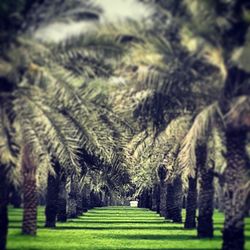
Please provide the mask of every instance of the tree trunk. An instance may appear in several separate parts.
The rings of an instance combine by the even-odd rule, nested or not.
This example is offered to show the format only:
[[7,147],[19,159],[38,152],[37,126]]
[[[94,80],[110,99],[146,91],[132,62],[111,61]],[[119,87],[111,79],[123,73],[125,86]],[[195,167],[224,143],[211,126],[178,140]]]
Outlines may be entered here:
[[99,205],[99,199],[97,195],[93,189],[90,193],[90,204],[91,208],[98,207]]
[[138,207],[140,208],[144,208],[145,206],[145,194],[144,190],[143,190],[139,197]]
[[173,199],[172,210],[171,215],[173,222],[178,223],[182,223],[182,212],[183,198],[182,181],[180,177],[176,177],[173,183]]
[[220,183],[219,185],[218,190],[218,208],[219,212],[224,212],[224,185],[223,187]]
[[186,195],[185,194],[183,195],[182,208],[185,209],[186,209]]
[[98,192],[97,197],[98,205],[96,206],[101,207],[103,206],[102,199],[102,193],[100,192]]
[[79,186],[78,189],[76,200],[77,205],[76,210],[77,216],[81,216],[82,215],[84,211],[83,210],[83,204],[82,200],[83,200],[82,192],[80,192]]
[[151,199],[150,193],[149,189],[144,189],[140,197],[140,206],[138,207],[144,208],[148,208],[150,209],[152,204]]
[[60,175],[60,166],[58,162],[55,162],[54,166],[55,172],[56,175],[54,176],[50,174],[48,176],[48,182],[46,198],[46,205],[45,212],[46,218],[45,227],[52,228],[56,227],[56,218],[58,210],[58,197],[59,193]]
[[166,184],[166,211],[165,218],[168,219],[172,220],[173,218],[173,214],[174,198],[174,188],[172,183],[168,184]]
[[90,191],[89,199],[90,203],[89,201],[90,207],[90,209],[94,208],[96,206],[95,201],[95,196],[94,198],[95,195],[93,190]]
[[23,151],[22,160],[22,164],[23,186],[23,209],[24,207],[23,215],[22,232],[23,234],[32,235],[36,235],[37,227],[37,212],[38,198],[36,186],[36,167],[33,162],[30,155],[30,152],[27,145],[25,145]]
[[190,177],[189,180],[189,184],[187,197],[186,204],[186,215],[184,227],[186,229],[192,229],[196,227],[196,217],[197,199],[197,176],[195,176],[195,178]]
[[160,210],[160,189],[159,184],[154,184],[153,188],[152,189],[152,210],[157,212],[158,214]]
[[67,217],[70,218],[76,218],[77,216],[77,180],[76,176],[71,176],[70,189],[69,193],[68,194],[67,214]]
[[160,214],[162,217],[166,217],[166,204],[167,206],[166,199],[167,187],[165,186],[167,186],[165,182],[162,181],[160,184]]
[[11,190],[11,193],[10,202],[13,206],[15,208],[21,208],[22,201],[21,194],[20,190],[17,190],[17,188],[13,186],[12,186],[10,190]]
[[65,173],[61,173],[59,187],[59,192],[57,204],[57,220],[60,222],[66,222],[67,220],[67,197],[66,186],[67,178]]
[[89,208],[90,209],[91,208],[90,195],[90,188],[89,186],[85,184],[85,185],[82,192],[82,204],[83,212],[87,212]]
[[8,184],[6,178],[5,167],[1,165],[0,166],[0,180],[1,178],[0,185],[0,249],[2,250],[6,250],[7,237],[8,231],[8,207],[9,189]]
[[224,200],[225,204],[224,208],[225,212],[225,218],[223,234],[223,243],[222,250],[244,250],[244,220],[246,204],[246,198],[244,192],[240,192],[239,187],[245,184],[248,180],[248,170],[247,168],[248,160],[245,148],[246,144],[246,131],[231,131],[226,133],[227,159],[227,167],[224,173],[225,181],[225,195]]
[[147,190],[147,195],[148,201],[147,199],[147,204],[146,208],[151,209],[152,209],[152,188],[148,189]]
[[199,183],[198,210],[198,224],[197,229],[198,237],[203,238],[213,238],[213,205],[214,195],[213,178],[214,176],[213,171],[213,167],[209,165],[209,163],[207,160],[207,145],[198,146],[197,153],[197,167],[199,175]]
[[140,208],[144,208],[145,204],[145,195],[144,191],[143,191],[140,196],[139,201],[139,206]]
[[198,225],[197,227],[198,237],[203,238],[212,238],[213,236],[213,207],[214,197],[213,176],[213,172],[214,171],[210,170],[203,169],[200,177],[199,201],[198,210],[199,211],[198,218]]

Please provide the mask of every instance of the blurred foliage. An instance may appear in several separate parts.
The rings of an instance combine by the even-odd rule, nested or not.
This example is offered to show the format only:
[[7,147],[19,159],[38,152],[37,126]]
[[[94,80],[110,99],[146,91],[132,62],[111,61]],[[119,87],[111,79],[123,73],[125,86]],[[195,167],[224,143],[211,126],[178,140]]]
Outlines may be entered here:
[[1,0],[0,3],[0,40],[1,44],[6,43],[10,41],[14,38],[16,33],[21,26],[24,19],[25,14],[34,3],[40,1],[38,0],[33,0],[35,1],[29,0]]

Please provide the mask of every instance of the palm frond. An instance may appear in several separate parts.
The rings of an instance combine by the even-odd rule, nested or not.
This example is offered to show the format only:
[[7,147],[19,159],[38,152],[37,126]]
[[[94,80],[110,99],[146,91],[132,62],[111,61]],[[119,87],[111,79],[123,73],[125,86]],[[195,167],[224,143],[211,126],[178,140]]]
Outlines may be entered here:
[[42,102],[44,99],[41,94],[39,89],[35,88],[33,91],[21,90],[21,88],[17,94],[18,96],[16,103],[16,111],[19,116],[19,120],[23,116],[30,120],[34,129],[36,129],[37,133],[42,141],[46,140],[45,143],[52,155],[56,156],[61,166],[70,171],[75,170],[76,172],[80,168],[79,163],[79,159],[77,151],[78,149],[78,138],[74,129],[64,118],[61,114],[55,113],[47,107],[45,102]]
[[207,131],[210,129],[216,114],[218,107],[218,103],[214,103],[202,110],[196,117],[192,125],[192,126],[186,135],[182,143],[181,142],[181,147],[179,155],[178,154],[179,173],[182,174],[184,180],[186,180],[190,176],[194,177],[195,175],[196,161],[196,157],[195,152],[197,144],[201,139],[202,141],[207,134]]
[[229,104],[229,110],[224,116],[224,121],[228,129],[249,129],[250,125],[250,115],[249,117],[250,111],[250,100],[249,96],[239,96],[241,97],[234,98]]
[[0,120],[1,118],[0,127],[0,132],[1,139],[0,150],[0,160],[1,164],[7,165],[10,164],[15,164],[17,160],[18,156],[19,148],[17,142],[14,141],[15,135],[16,135],[14,125],[10,120],[7,114],[8,112],[5,105],[0,106]]
[[20,166],[21,166],[20,162],[21,158],[20,157],[20,153],[19,138],[16,124],[14,124],[13,115],[14,111],[12,109],[12,105],[10,105],[10,101],[8,97],[3,100],[1,96],[2,105],[0,107],[0,136],[1,140],[0,147],[0,160],[1,168],[4,168],[8,182],[15,186],[19,186],[21,181],[20,176]]

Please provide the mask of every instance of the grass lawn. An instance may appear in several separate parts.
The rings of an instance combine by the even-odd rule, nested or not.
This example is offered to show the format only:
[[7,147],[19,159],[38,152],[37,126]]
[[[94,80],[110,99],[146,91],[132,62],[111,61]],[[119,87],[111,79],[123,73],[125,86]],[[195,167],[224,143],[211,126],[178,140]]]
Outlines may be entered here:
[[[184,230],[182,224],[177,224],[168,222],[155,213],[145,209],[122,207],[109,207],[107,208],[99,208],[93,209],[77,219],[70,220],[66,223],[58,223],[56,229],[48,229],[44,228],[44,208],[39,208],[38,223],[38,235],[35,237],[21,235],[21,227],[22,209],[9,209],[10,224],[9,226],[8,249],[11,250],[54,250],[58,249],[63,250],[85,250],[118,249],[123,250],[136,249],[140,250],[145,249],[155,249],[162,250],[173,249],[177,250],[190,249],[198,249],[211,250],[220,249],[221,245],[221,231],[223,223],[223,214],[215,213],[214,218],[215,236],[212,240],[208,239],[202,240],[196,239],[196,230]],[[250,217],[246,221],[246,249],[250,250]]]

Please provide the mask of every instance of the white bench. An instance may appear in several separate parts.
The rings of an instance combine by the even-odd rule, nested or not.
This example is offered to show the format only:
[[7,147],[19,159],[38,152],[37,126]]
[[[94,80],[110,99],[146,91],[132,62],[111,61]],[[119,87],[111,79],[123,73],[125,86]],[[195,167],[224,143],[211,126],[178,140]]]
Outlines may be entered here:
[[138,201],[130,201],[130,207],[138,207]]

